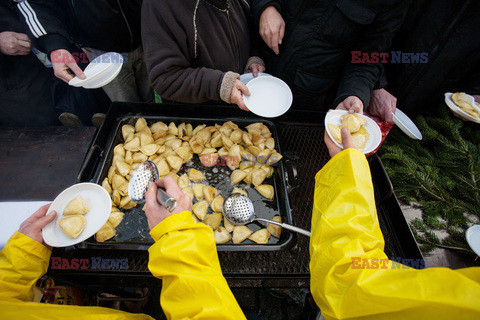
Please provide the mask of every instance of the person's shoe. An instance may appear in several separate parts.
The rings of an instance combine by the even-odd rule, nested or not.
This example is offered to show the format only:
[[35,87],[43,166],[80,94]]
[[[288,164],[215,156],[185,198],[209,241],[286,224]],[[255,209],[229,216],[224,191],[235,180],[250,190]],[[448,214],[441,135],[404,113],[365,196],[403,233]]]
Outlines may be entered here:
[[65,112],[58,117],[59,121],[64,125],[62,126],[75,127],[81,127],[84,125],[83,124],[77,116],[71,113]]
[[93,115],[91,120],[95,127],[98,129],[101,127],[106,117],[107,116],[103,113],[97,113]]

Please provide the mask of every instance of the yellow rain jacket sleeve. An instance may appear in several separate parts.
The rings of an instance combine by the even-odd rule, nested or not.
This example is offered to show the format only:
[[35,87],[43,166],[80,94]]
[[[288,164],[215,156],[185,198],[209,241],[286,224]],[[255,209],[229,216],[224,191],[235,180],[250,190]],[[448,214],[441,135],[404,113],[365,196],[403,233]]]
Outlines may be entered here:
[[368,164],[364,155],[357,150],[347,149],[334,156],[316,176],[315,194],[312,221],[312,236],[310,242],[311,291],[325,319],[424,319],[480,319],[480,268],[468,268],[457,270],[445,268],[433,268],[421,270],[411,269],[388,260],[384,252],[384,241],[377,218],[372,181]]
[[155,227],[150,233],[156,243],[149,249],[149,269],[155,277],[162,279],[161,305],[168,319],[246,319],[222,274],[220,266],[212,229],[204,224],[194,222],[190,212],[185,212],[168,217]]
[[128,320],[153,319],[145,314],[133,314],[111,309],[99,307],[87,307],[32,303],[34,293],[33,288],[36,282],[47,270],[51,253],[46,247],[23,234],[17,231],[8,241],[5,247],[0,253],[0,319],[14,319],[18,320],[43,319],[53,320],[57,319],[61,320],[70,319],[104,319],[112,320],[123,319]]

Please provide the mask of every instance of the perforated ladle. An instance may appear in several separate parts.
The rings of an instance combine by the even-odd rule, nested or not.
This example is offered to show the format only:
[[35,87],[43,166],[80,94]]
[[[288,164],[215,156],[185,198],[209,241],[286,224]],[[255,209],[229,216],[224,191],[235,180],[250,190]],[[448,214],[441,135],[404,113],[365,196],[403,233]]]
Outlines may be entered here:
[[254,221],[260,221],[277,225],[294,232],[310,237],[311,233],[310,232],[300,228],[284,223],[256,217],[252,201],[244,195],[236,193],[226,198],[223,204],[223,216],[231,223],[235,225],[245,225]]
[[[157,166],[151,161],[145,161],[133,172],[131,178],[129,182],[128,193],[131,200],[136,203],[140,203],[140,204],[145,202],[145,193],[147,192],[149,183],[150,181],[154,182],[159,180],[159,174]],[[157,188],[157,199],[165,208],[171,212],[175,209],[177,203],[176,200],[167,193],[161,188]]]

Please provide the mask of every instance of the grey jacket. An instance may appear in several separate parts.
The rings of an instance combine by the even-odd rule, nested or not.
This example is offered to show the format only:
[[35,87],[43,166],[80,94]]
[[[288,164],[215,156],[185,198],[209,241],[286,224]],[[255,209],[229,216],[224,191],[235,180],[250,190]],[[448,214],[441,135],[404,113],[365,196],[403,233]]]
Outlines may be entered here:
[[155,90],[161,97],[172,100],[189,103],[199,103],[211,100],[222,100],[230,104],[230,95],[234,82],[244,70],[252,61],[259,62],[259,60],[249,59],[251,52],[248,18],[249,4],[244,0],[145,0],[142,9],[142,39],[146,63],[150,80]]

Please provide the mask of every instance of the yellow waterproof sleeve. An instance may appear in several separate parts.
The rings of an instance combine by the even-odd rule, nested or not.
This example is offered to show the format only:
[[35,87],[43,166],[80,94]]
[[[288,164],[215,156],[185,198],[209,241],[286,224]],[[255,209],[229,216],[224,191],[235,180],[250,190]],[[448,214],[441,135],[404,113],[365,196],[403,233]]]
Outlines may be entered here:
[[8,241],[5,246],[0,252],[0,299],[18,299],[24,301],[32,301],[34,294],[33,287],[38,279],[45,274],[48,268],[51,251],[44,246],[25,235],[17,231]]
[[222,274],[218,258],[216,246],[211,228],[202,223],[194,223],[190,212],[185,211],[181,213],[169,216],[149,232],[156,243],[149,248],[149,269],[154,276],[163,280],[160,303],[168,319],[246,319]]
[[469,268],[454,271],[446,268],[434,268],[422,270],[411,269],[389,260],[384,252],[384,242],[377,218],[372,181],[368,164],[363,154],[354,149],[347,149],[334,156],[317,175],[316,179],[310,248],[311,291],[325,319],[433,319],[480,319],[480,268]]

